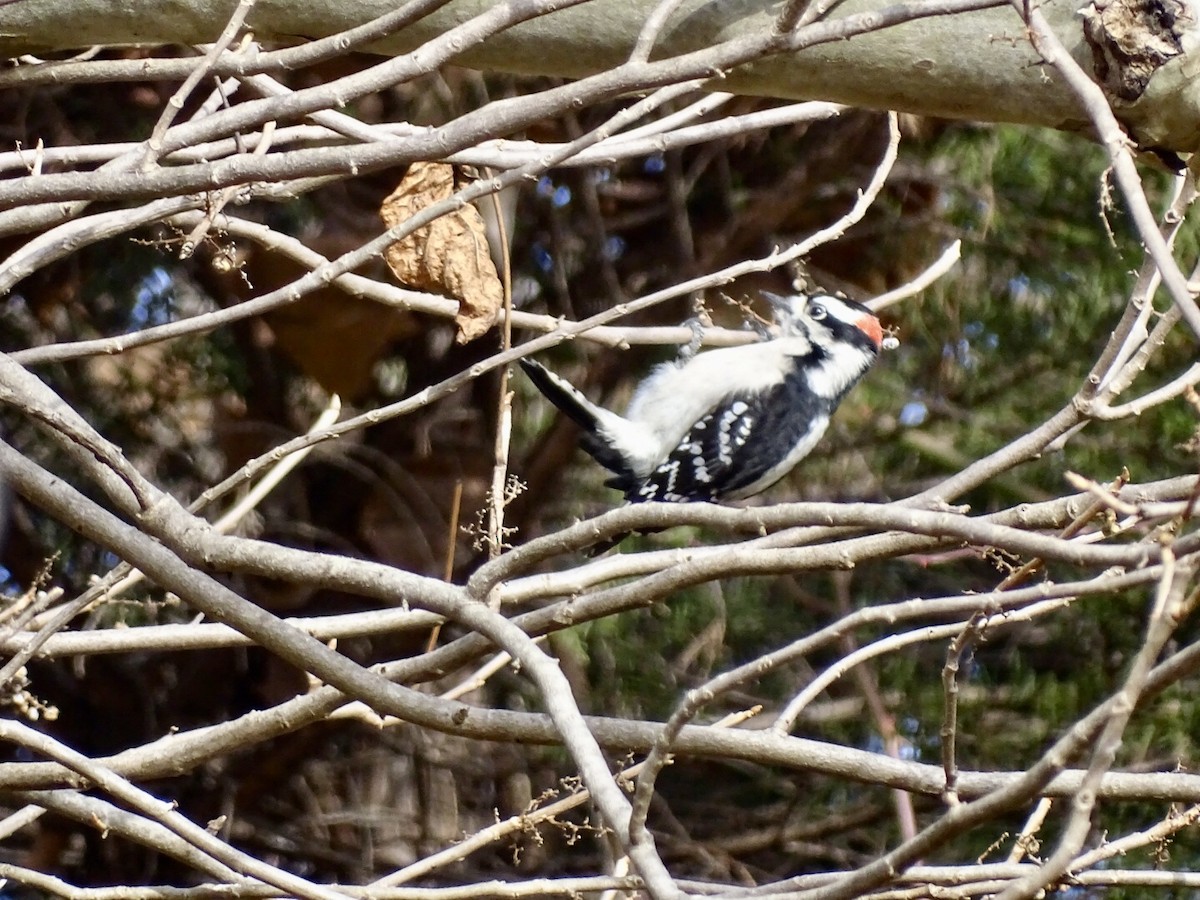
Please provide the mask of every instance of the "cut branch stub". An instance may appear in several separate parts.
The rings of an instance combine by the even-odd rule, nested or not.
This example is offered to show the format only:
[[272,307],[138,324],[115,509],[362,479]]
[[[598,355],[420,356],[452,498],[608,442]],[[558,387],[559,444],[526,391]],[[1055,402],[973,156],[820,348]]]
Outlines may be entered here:
[[[456,317],[457,341],[464,343],[479,337],[491,328],[503,303],[502,285],[491,257],[482,219],[474,206],[465,203],[393,244],[385,252],[385,258],[392,272],[400,282],[414,289],[439,293],[459,301],[459,311]],[[411,165],[396,190],[384,200],[379,212],[388,228],[397,226],[431,205],[450,198],[455,190],[453,166],[441,163],[418,162]]]
[[1085,37],[1092,51],[1096,75],[1109,97],[1132,103],[1141,97],[1153,75],[1167,62],[1183,53],[1181,26],[1190,19],[1189,10],[1178,0],[1098,0],[1081,10]]

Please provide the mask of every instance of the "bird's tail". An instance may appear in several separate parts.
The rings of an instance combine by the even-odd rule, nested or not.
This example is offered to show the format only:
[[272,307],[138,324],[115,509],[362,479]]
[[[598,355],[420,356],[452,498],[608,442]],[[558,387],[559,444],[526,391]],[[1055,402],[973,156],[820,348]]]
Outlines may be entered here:
[[595,404],[568,382],[532,359],[522,358],[519,362],[531,381],[548,400],[583,430],[581,445],[595,460],[623,480],[632,477],[630,464],[625,455],[616,448],[614,435],[626,422],[619,416]]
[[596,431],[600,426],[600,420],[597,414],[598,407],[567,381],[532,359],[522,358],[519,363],[535,386],[560,410],[587,432]]

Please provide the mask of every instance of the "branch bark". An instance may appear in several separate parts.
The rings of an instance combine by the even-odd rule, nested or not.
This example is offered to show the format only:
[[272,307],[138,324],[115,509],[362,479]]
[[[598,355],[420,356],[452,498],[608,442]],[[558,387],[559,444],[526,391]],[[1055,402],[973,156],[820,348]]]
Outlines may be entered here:
[[[1076,131],[1089,129],[1088,119],[1067,84],[1045,68],[1025,39],[1023,25],[1011,9],[997,8],[924,19],[882,32],[786,54],[746,69],[715,71],[724,91],[800,99],[816,99],[951,118],[1024,123]],[[1114,65],[1095,9],[1082,19],[1073,0],[1051,0],[1039,6],[1072,55],[1107,86],[1124,123],[1141,142],[1180,151],[1194,149],[1200,137],[1200,97],[1191,77],[1187,47],[1196,16],[1189,3],[1179,0],[1175,23],[1164,31],[1131,16],[1129,42],[1180,48],[1143,63],[1136,97],[1131,97],[1128,79],[1112,75]],[[0,53],[11,56],[103,44],[207,43],[215,40],[232,7],[226,0],[210,0],[167,8],[147,0],[114,6],[95,0],[48,0],[37,3],[18,2],[0,7]],[[580,78],[609,70],[632,58],[640,35],[658,6],[657,0],[600,0],[533,19],[461,52],[454,62],[490,70]],[[688,0],[660,24],[651,60],[701,51],[720,42],[770,34],[776,24],[776,6],[763,0],[734,5]],[[395,9],[384,0],[345,5],[319,0],[300,3],[259,1],[247,21],[259,40],[291,42],[299,35],[315,39],[360,25]],[[373,51],[402,55],[496,4],[481,0],[457,0],[371,45]],[[888,0],[849,0],[827,15],[826,21],[863,14],[887,17]],[[215,74],[233,74],[237,63],[228,60]],[[788,33],[797,40],[823,20]],[[9,77],[32,79],[34,66]]]

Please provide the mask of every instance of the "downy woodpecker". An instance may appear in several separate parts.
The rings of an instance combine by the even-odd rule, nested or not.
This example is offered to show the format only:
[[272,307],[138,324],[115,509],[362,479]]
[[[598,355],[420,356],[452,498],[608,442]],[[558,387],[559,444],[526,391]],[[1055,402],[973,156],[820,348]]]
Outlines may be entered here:
[[596,405],[566,381],[531,359],[519,360],[531,380],[550,401],[584,430],[581,446],[615,475],[605,483],[623,491],[628,502],[737,500],[757,494],[779,480],[810,452],[826,430],[831,413],[876,359],[884,336],[878,319],[859,303],[823,295],[779,296],[763,292],[774,311],[776,334],[751,345],[713,349],[660,365],[639,385],[623,417]]

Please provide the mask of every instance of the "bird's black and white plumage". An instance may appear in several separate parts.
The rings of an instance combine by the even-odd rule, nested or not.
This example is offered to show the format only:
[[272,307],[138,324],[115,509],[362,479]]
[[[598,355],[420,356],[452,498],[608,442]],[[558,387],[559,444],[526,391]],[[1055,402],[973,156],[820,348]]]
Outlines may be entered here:
[[606,483],[623,491],[628,502],[734,500],[753,496],[779,480],[810,452],[826,430],[831,413],[877,358],[883,336],[879,320],[859,303],[824,295],[764,296],[774,306],[776,333],[768,339],[750,345],[713,349],[658,366],[638,387],[623,417],[596,405],[565,380],[529,358],[520,362],[539,391],[584,430],[582,445],[589,454],[616,475]]

